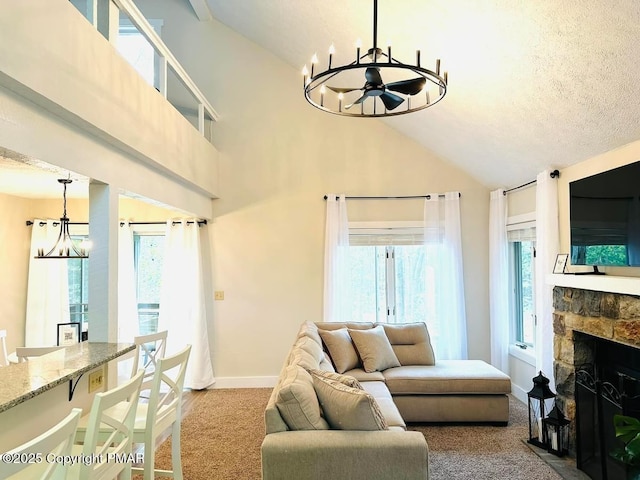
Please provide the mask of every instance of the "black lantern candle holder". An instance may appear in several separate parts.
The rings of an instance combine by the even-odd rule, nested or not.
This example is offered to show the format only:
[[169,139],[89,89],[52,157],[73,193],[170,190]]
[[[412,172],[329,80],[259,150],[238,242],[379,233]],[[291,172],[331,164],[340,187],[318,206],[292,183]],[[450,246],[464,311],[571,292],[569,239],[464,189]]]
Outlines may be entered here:
[[569,428],[570,420],[567,420],[556,404],[546,418],[542,419],[542,424],[544,443],[546,443],[548,452],[558,456],[565,456],[568,452]]
[[546,449],[548,446],[545,440],[543,426],[543,421],[551,407],[554,398],[557,395],[551,391],[549,387],[550,380],[543,375],[541,370],[538,375],[532,379],[534,384],[533,388],[527,393],[528,401],[529,429],[529,438],[528,443]]

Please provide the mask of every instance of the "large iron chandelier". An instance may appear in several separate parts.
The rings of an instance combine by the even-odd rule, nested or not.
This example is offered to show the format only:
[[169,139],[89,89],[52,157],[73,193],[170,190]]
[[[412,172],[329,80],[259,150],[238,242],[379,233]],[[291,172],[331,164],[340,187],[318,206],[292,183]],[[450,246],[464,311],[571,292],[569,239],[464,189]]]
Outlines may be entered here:
[[63,215],[60,219],[60,232],[57,240],[52,248],[45,254],[43,248],[38,247],[35,258],[40,259],[52,258],[57,259],[84,258],[88,258],[88,253],[89,243],[84,241],[77,245],[70,236],[69,229],[69,219],[67,216],[67,202],[66,193],[68,184],[72,183],[71,178],[57,180],[63,185]]
[[[440,73],[440,59],[436,60],[435,72],[421,66],[420,50],[416,51],[416,65],[405,64],[392,57],[391,45],[387,45],[386,52],[377,46],[377,31],[378,1],[373,0],[373,47],[361,55],[361,42],[357,41],[355,61],[335,68],[332,63],[336,48],[331,44],[328,54],[328,68],[322,72],[317,69],[318,57],[314,54],[311,60],[311,71],[305,65],[303,69],[305,98],[313,106],[323,111],[339,115],[355,117],[382,117],[400,115],[421,110],[436,104],[446,95],[448,80],[448,72]],[[361,79],[363,70],[365,82],[363,87],[351,87],[354,81],[353,71]],[[401,79],[385,84],[382,77]],[[414,78],[404,79],[409,73]]]

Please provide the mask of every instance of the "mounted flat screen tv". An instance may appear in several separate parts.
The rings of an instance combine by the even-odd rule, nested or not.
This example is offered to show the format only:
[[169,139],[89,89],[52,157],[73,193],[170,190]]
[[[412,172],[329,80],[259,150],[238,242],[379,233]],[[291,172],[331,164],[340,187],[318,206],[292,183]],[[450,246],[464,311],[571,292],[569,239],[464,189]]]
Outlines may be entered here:
[[640,266],[640,161],[579,180],[570,182],[570,215],[571,261],[572,265],[615,266]]

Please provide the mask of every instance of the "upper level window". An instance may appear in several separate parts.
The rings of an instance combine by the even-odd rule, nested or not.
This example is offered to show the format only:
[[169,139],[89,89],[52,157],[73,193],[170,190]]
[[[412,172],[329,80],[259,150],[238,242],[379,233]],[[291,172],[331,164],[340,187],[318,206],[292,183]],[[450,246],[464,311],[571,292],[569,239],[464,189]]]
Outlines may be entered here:
[[[116,46],[121,55],[126,59],[151,86],[159,88],[158,67],[158,56],[154,48],[136,27],[127,18],[121,18]],[[162,20],[148,20],[154,29],[159,35],[163,24]]]

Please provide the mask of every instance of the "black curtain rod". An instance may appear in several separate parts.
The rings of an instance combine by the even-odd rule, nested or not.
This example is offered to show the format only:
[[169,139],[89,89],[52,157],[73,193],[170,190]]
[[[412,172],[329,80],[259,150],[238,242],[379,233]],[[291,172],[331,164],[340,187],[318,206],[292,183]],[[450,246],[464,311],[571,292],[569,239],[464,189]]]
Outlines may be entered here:
[[[531,181],[523,184],[504,191],[503,190],[503,195],[505,195],[510,192],[524,187],[528,186],[537,182],[537,180],[533,180]],[[559,177],[559,170],[555,170],[549,173],[551,178],[555,178]]]
[[[165,225],[166,222],[119,222],[119,225],[122,226],[126,223],[130,225]],[[69,222],[69,225],[89,225],[89,222]],[[206,219],[202,220],[197,220],[198,226],[207,225],[207,220]],[[35,222],[28,220],[26,222],[26,226],[32,226]],[[54,221],[53,224],[54,226],[58,226],[60,222]],[[43,226],[47,223],[43,222],[39,222],[39,226]],[[195,221],[187,221],[187,224],[193,224]],[[173,226],[181,222],[175,221],[174,220]]]
[[[412,196],[346,196],[345,199],[359,200],[366,199],[412,199],[421,198],[430,199],[432,195],[414,195]],[[440,198],[444,198],[446,194],[439,194],[438,197]],[[324,200],[328,199],[328,195],[324,195]],[[339,196],[336,196],[336,200],[339,199]],[[461,193],[458,193],[459,197],[461,196]]]
[[[166,222],[120,222],[120,226],[124,226],[125,223],[128,223],[130,225],[159,225],[166,224]],[[207,220],[205,219],[203,220],[197,220],[198,226],[207,225]],[[192,221],[187,221],[186,224],[192,224],[197,222]],[[178,221],[173,221],[173,226],[181,222]]]

